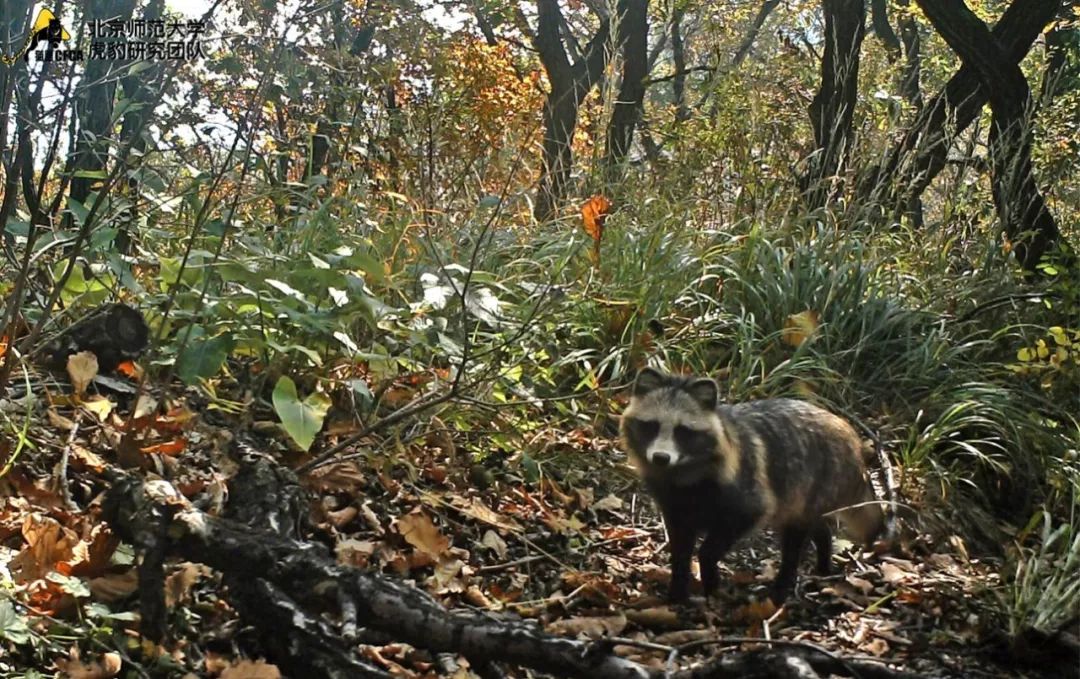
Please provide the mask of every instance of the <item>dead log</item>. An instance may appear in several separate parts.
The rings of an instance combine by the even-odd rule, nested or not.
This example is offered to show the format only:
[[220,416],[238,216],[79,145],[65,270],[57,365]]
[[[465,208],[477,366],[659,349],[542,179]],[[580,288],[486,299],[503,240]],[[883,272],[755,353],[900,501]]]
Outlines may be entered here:
[[[553,676],[613,679],[674,677],[722,679],[751,676],[809,679],[832,675],[886,679],[908,679],[915,676],[872,663],[851,662],[820,649],[777,647],[725,655],[690,670],[667,673],[615,656],[608,641],[590,642],[551,636],[534,623],[473,611],[448,611],[430,595],[400,581],[337,564],[326,545],[297,540],[273,530],[256,530],[248,523],[208,515],[193,506],[163,481],[143,482],[135,476],[109,469],[106,474],[110,485],[103,508],[104,517],[118,536],[142,549],[148,546],[165,553],[208,565],[222,572],[230,586],[227,594],[245,620],[268,638],[277,640],[274,660],[292,677],[387,676],[381,670],[354,658],[355,635],[338,631],[308,607],[318,603],[334,603],[347,626],[363,625],[366,633],[382,634],[434,653],[447,652],[463,655],[475,667],[489,667],[494,663],[528,667]],[[263,458],[233,480],[230,505],[239,496],[259,497],[242,511],[229,512],[258,523],[259,506],[270,514],[276,527],[295,534],[298,495],[293,475]],[[159,588],[163,579],[150,573],[139,589]],[[145,593],[140,601],[156,602],[154,594]]]

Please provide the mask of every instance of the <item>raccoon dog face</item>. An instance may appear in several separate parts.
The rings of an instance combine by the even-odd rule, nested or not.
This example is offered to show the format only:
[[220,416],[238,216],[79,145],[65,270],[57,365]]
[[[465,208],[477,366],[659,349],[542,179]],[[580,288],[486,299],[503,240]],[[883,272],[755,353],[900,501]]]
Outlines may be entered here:
[[633,462],[648,476],[715,463],[721,430],[721,424],[716,412],[719,396],[718,386],[713,380],[705,378],[684,378],[664,374],[647,367],[640,372],[634,383],[630,403],[623,415],[621,428],[624,442]]

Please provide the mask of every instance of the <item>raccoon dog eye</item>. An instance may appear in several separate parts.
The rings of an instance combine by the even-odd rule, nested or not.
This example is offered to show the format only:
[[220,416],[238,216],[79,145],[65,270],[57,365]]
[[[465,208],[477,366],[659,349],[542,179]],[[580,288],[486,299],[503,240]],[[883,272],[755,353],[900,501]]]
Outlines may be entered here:
[[676,443],[684,450],[693,452],[702,453],[709,451],[715,444],[714,438],[710,433],[698,430],[682,425],[677,425],[674,429],[674,435]]
[[659,422],[650,420],[644,420],[634,419],[630,421],[637,437],[642,440],[650,440],[655,438],[659,432]]

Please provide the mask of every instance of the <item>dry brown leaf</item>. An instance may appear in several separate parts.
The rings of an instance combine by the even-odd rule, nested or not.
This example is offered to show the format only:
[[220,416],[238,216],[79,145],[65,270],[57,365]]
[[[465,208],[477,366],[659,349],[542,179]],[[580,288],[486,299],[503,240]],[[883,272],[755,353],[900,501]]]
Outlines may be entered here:
[[469,517],[507,531],[518,532],[522,531],[522,527],[512,518],[503,516],[488,507],[480,498],[473,497],[466,501],[458,497],[450,502],[462,513]]
[[98,361],[96,355],[89,351],[83,351],[69,356],[67,360],[67,371],[72,383],[74,393],[80,395],[84,394],[89,384],[98,373]]
[[139,581],[137,571],[133,568],[123,572],[106,575],[90,579],[88,584],[94,599],[101,602],[109,603],[129,596],[138,590]]
[[148,394],[144,393],[138,399],[135,408],[133,417],[137,419],[149,416],[157,410],[158,406],[158,401]]
[[354,492],[365,485],[367,476],[355,461],[343,461],[313,470],[306,478],[305,485],[324,493],[349,492]]
[[618,635],[625,629],[627,622],[627,617],[622,615],[602,617],[581,617],[558,620],[547,625],[545,629],[552,634],[565,636],[584,637],[590,639],[596,639]]
[[375,542],[367,540],[347,539],[339,542],[335,548],[336,556],[338,564],[362,568],[367,567],[371,557],[379,547]]
[[638,610],[628,610],[626,615],[629,620],[642,627],[653,629],[677,629],[682,627],[677,612],[667,606],[659,606]]
[[662,633],[658,635],[652,640],[656,643],[672,646],[680,646],[684,644],[704,639],[711,639],[716,637],[717,632],[713,629],[685,629]]
[[900,582],[912,577],[913,574],[891,563],[886,562],[881,565],[880,569],[882,574],[882,578],[884,582],[892,584]]
[[876,637],[868,642],[860,646],[861,649],[877,657],[881,657],[888,653],[890,649],[889,644],[883,639],[879,637]]
[[220,675],[220,679],[281,679],[281,674],[279,669],[274,665],[269,664],[261,660],[255,661],[243,660],[225,669]]
[[209,569],[205,566],[198,564],[187,562],[180,565],[179,569],[166,577],[164,590],[167,608],[172,608],[187,599],[191,589],[201,576],[209,575]]
[[67,659],[56,660],[56,666],[70,679],[109,679],[118,675],[122,667],[122,661],[120,655],[114,652],[107,652],[102,655],[101,659],[95,662],[84,663],[76,657]]
[[349,505],[339,510],[326,512],[326,516],[331,525],[339,529],[346,525],[356,518],[359,514],[359,509],[353,505]]
[[466,603],[479,608],[487,609],[495,606],[494,602],[475,585],[470,585],[466,590],[462,598]]
[[499,559],[506,559],[508,551],[506,542],[493,530],[489,529],[485,533],[480,543],[495,552]]
[[106,462],[99,456],[88,449],[78,444],[72,444],[70,451],[70,460],[73,468],[77,470],[89,469],[95,472],[100,472],[104,470],[106,466]]
[[74,549],[79,541],[77,535],[71,530],[60,525],[56,520],[33,514],[25,516],[22,528],[22,535],[26,545],[11,562],[10,569],[20,583],[38,579],[54,569],[58,563],[70,561],[74,554]]
[[623,502],[622,499],[614,495],[609,495],[592,504],[592,508],[596,511],[604,510],[614,512],[621,510],[623,506]]
[[71,431],[76,426],[74,421],[59,414],[55,409],[50,407],[46,410],[47,417],[51,425],[63,431]]
[[867,596],[873,591],[873,584],[866,580],[855,576],[847,576],[845,581],[859,591],[862,595]]
[[454,593],[462,593],[467,585],[459,578],[466,564],[460,559],[447,555],[442,555],[436,564],[432,578],[439,594]]
[[434,559],[445,553],[451,544],[449,540],[423,511],[418,509],[398,519],[396,525],[398,531],[410,545]]

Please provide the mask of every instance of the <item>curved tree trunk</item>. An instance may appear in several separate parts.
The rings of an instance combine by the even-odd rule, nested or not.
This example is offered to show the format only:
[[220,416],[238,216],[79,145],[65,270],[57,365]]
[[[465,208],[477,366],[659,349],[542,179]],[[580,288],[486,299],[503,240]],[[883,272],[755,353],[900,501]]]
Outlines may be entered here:
[[810,160],[808,170],[803,179],[804,190],[808,207],[814,209],[824,206],[837,191],[834,180],[842,169],[852,141],[853,116],[857,97],[859,55],[865,31],[865,6],[863,0],[823,0],[822,4],[825,20],[825,47],[822,62],[820,88],[809,109],[817,149]]
[[[897,217],[902,214],[918,218],[921,195],[946,164],[947,153],[953,139],[969,126],[980,113],[987,100],[987,95],[973,66],[965,63],[919,112],[918,116],[883,161],[864,174],[861,192],[866,198],[879,202]],[[1060,4],[1060,0],[1022,0],[1009,6],[990,33],[1013,64],[1018,64],[1026,55],[1032,44],[1052,19]]]
[[1031,113],[1033,104],[1028,84],[1019,66],[993,37],[984,23],[960,0],[916,0],[927,17],[949,45],[976,74],[988,96],[993,114],[990,141],[991,160],[993,169],[992,184],[994,201],[1006,235],[1012,241],[1017,258],[1025,270],[1034,271],[1042,256],[1061,237],[1057,225],[1045,202],[1033,175],[1031,156]]

